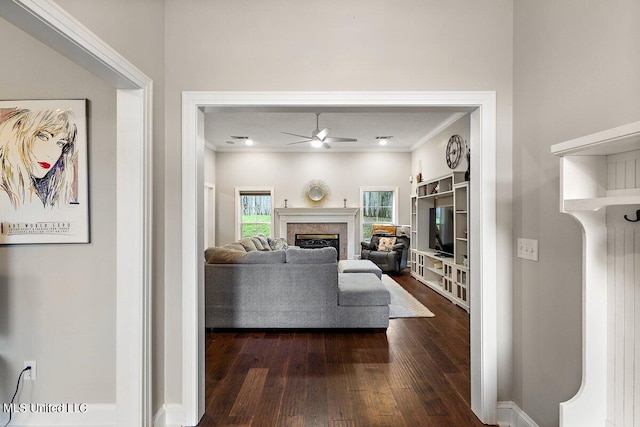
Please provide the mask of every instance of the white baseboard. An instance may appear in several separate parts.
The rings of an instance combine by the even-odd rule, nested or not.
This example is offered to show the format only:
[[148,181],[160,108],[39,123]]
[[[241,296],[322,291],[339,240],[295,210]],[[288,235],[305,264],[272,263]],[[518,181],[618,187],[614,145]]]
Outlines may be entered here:
[[181,404],[168,404],[161,407],[155,415],[153,419],[153,427],[182,427],[183,412],[183,408]]
[[[116,404],[110,404],[78,404],[65,404],[62,406],[51,404],[36,406],[26,403],[14,410],[10,427],[29,426],[56,426],[60,427],[83,426],[87,427],[98,426],[103,426],[116,427]],[[0,422],[3,426],[9,419],[9,413],[0,408]]]
[[528,415],[513,402],[508,401],[497,402],[497,409],[498,425],[501,427],[539,427]]

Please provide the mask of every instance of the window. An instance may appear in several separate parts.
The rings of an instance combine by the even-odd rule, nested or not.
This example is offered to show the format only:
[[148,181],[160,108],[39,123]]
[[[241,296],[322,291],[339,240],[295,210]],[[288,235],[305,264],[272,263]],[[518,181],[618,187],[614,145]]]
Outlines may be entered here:
[[362,240],[366,241],[370,241],[372,224],[397,224],[397,187],[367,187],[361,189],[361,204],[360,208],[361,214]]
[[264,189],[260,188],[248,189],[240,189],[236,188],[237,212],[237,238],[252,237],[258,234],[263,234],[268,237],[272,237],[273,225],[273,210],[272,205],[273,193],[273,189]]

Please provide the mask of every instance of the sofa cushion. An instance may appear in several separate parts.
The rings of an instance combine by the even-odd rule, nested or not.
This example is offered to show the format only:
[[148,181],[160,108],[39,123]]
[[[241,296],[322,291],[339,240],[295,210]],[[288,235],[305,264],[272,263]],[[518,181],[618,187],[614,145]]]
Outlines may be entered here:
[[279,250],[275,251],[252,251],[247,253],[246,256],[237,260],[237,264],[284,264],[286,260],[286,254],[284,250]]
[[286,251],[286,262],[296,264],[312,264],[333,263],[337,263],[337,253],[336,249],[332,247],[328,247],[317,249],[307,249],[290,247]]
[[341,306],[377,306],[390,304],[390,294],[380,279],[374,273],[339,273],[338,278],[338,304]]
[[231,247],[226,246],[224,247],[210,247],[205,250],[205,261],[210,264],[226,264],[235,263],[246,256],[247,252],[243,250],[239,250]]

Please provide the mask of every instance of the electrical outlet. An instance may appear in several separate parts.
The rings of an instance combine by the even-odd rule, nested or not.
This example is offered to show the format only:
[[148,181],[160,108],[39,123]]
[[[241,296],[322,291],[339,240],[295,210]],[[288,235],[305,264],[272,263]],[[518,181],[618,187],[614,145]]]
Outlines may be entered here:
[[517,256],[520,258],[534,261],[538,261],[538,240],[531,239],[517,238]]
[[31,370],[28,370],[24,372],[23,377],[24,375],[24,380],[29,381],[35,381],[37,378],[37,370],[36,361],[24,361],[24,368],[31,366]]

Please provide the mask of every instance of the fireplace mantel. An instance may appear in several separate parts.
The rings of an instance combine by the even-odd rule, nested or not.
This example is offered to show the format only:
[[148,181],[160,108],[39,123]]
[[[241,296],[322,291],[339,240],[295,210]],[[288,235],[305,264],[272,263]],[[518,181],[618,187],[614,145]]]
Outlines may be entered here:
[[276,220],[278,225],[279,237],[287,237],[287,224],[292,223],[346,223],[348,235],[347,246],[347,254],[349,259],[355,259],[355,244],[356,240],[355,223],[359,208],[276,208],[275,211],[277,216]]
[[276,208],[275,211],[279,216],[296,216],[300,215],[311,216],[350,216],[355,218],[360,208]]

